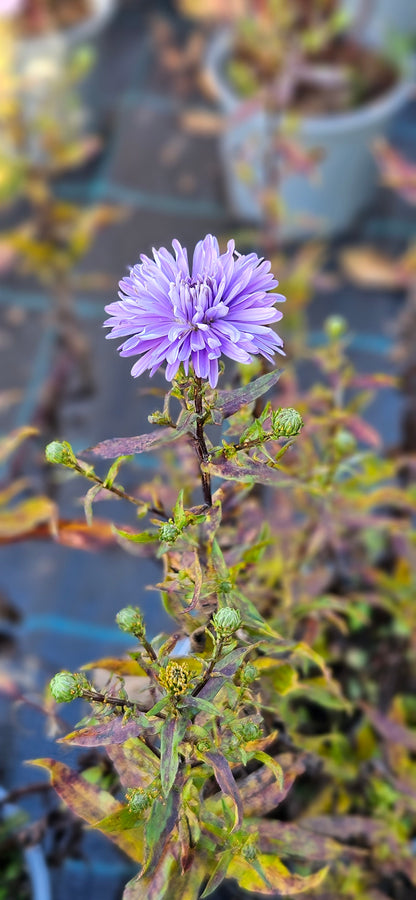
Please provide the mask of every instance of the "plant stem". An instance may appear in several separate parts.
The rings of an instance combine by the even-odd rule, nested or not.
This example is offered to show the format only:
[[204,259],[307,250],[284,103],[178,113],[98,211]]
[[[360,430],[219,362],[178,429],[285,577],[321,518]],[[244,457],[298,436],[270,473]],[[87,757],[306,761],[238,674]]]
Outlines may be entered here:
[[220,657],[222,652],[224,642],[223,639],[220,639],[217,644],[213,657],[212,657],[204,676],[201,682],[196,686],[192,692],[192,696],[196,696],[200,693],[202,689],[209,680],[216,664]]
[[[95,483],[101,485],[102,488],[113,493],[120,498],[127,500],[135,505],[139,507],[146,505],[145,501],[136,498],[114,485],[106,485],[104,481],[98,477],[95,473],[86,471],[79,463],[74,467],[77,472]],[[170,518],[164,510],[151,506],[147,508],[149,512],[167,520]]]
[[207,462],[209,456],[205,440],[204,429],[204,415],[202,399],[202,379],[196,376],[194,380],[195,390],[194,394],[195,410],[197,415],[196,430],[196,438],[195,443],[200,466],[200,471],[202,487],[205,504],[210,507],[212,506],[211,481],[210,475],[202,470],[202,464]]

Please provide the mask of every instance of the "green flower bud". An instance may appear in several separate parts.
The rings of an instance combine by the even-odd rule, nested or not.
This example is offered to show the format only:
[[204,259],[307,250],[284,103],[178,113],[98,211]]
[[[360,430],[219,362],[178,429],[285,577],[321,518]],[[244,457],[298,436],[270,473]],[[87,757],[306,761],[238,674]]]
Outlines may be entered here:
[[169,543],[174,543],[179,535],[180,535],[181,531],[171,520],[161,526],[159,530],[159,537],[162,542]]
[[249,721],[240,724],[236,729],[236,731],[242,741],[247,742],[253,741],[257,740],[262,737],[263,733],[261,727],[254,722]]
[[137,789],[131,789],[126,792],[126,798],[130,812],[135,813],[139,815],[151,806],[152,802],[152,799],[144,789],[139,788]]
[[226,594],[230,593],[232,590],[232,586],[231,582],[227,581],[222,581],[219,585],[219,591]]
[[254,860],[257,856],[257,850],[254,844],[250,839],[243,846],[241,850],[242,857],[248,861]]
[[230,637],[240,626],[242,621],[241,616],[238,610],[232,607],[223,607],[216,612],[213,616],[213,623],[219,637],[223,638],[226,637]]
[[242,684],[246,684],[247,685],[253,683],[259,676],[259,672],[256,666],[252,664],[248,663],[243,669],[241,673],[240,679]]
[[347,455],[354,452],[356,450],[357,444],[356,440],[353,434],[346,429],[342,428],[337,431],[337,432],[334,438],[334,444],[337,451],[342,455]]
[[143,637],[145,634],[145,628],[142,613],[138,607],[128,606],[119,611],[116,616],[116,622],[119,628],[126,633],[130,633],[137,637]]
[[186,666],[175,661],[171,660],[164,669],[161,670],[159,674],[159,680],[160,682],[167,692],[174,696],[180,696],[186,692],[191,682],[191,673]]
[[202,753],[202,754],[210,751],[211,749],[211,745],[209,741],[207,740],[201,740],[196,744],[196,748],[198,752]]
[[296,436],[301,430],[304,423],[301,415],[296,409],[290,408],[284,408],[274,413],[272,419],[272,425],[274,434],[278,437],[283,436],[287,437]]
[[69,443],[65,441],[61,442],[57,441],[53,441],[46,446],[45,453],[46,460],[50,463],[61,464],[71,468],[75,467],[77,464],[77,460]]
[[64,671],[55,675],[50,682],[50,690],[55,700],[59,703],[68,702],[76,698],[82,696],[82,676],[78,675],[75,675],[68,671]]
[[336,340],[342,337],[345,333],[348,327],[346,319],[343,316],[334,314],[326,318],[324,325],[324,329],[327,336],[332,340]]

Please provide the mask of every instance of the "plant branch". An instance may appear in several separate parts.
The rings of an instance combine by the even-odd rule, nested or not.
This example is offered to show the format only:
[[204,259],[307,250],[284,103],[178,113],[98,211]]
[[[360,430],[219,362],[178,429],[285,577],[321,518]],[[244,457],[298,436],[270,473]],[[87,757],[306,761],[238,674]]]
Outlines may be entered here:
[[[146,502],[135,497],[129,494],[122,488],[112,485],[111,486],[107,484],[93,472],[86,470],[77,461],[77,465],[73,468],[81,475],[99,485],[105,490],[109,491],[114,494],[119,498],[127,500],[135,505],[139,507],[147,506]],[[147,511],[167,520],[169,519],[168,514],[162,509],[153,506],[149,506]]]

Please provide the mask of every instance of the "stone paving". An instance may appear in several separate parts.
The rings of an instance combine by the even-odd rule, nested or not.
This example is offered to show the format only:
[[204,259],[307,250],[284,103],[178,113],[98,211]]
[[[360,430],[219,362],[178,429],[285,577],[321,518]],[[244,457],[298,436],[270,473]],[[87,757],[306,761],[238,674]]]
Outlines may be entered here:
[[[125,221],[102,232],[82,268],[107,274],[114,286],[126,267],[154,245],[169,245],[174,236],[191,246],[209,231],[223,234],[231,224],[226,213],[216,139],[183,134],[178,124],[178,114],[188,101],[176,97],[159,75],[146,24],[146,12],[158,4],[127,3],[97,42],[98,65],[88,89],[97,116],[113,123],[109,144],[98,164],[61,185],[62,194],[70,198],[106,200],[125,204],[130,212]],[[1,550],[0,592],[20,610],[23,619],[13,632],[16,642],[5,659],[6,668],[14,673],[24,687],[40,687],[60,667],[74,669],[89,658],[113,653],[129,643],[114,626],[114,613],[122,603],[136,602],[143,606],[151,633],[163,629],[164,617],[152,594],[143,593],[143,586],[158,581],[158,568],[153,561],[139,559],[116,549],[99,557],[51,544],[17,544]],[[68,403],[61,413],[61,436],[72,441],[76,449],[116,434],[134,434],[146,429],[148,415],[155,402],[139,394],[138,385],[129,376],[129,362],[118,359],[114,343],[102,340],[103,307],[114,291],[78,295],[76,305],[81,324],[91,343],[96,391],[92,399]],[[30,422],[50,367],[54,336],[48,301],[39,289],[16,276],[0,289],[1,387],[20,390],[19,402],[1,416],[2,431]],[[328,312],[346,313],[355,336],[351,352],[363,371],[391,370],[389,322],[394,322],[403,299],[398,293],[361,293],[346,286],[316,295],[310,313],[312,340],[316,339]],[[53,900],[67,900],[76,891],[80,900],[118,900],[126,876],[125,863],[97,837],[91,838],[88,862],[71,861],[55,879]],[[21,768],[23,759],[58,754],[70,760],[70,751],[57,750],[44,733],[42,717],[22,709],[7,726],[8,704],[0,700],[0,773],[8,786],[38,780],[38,773]],[[390,248],[405,246],[414,226],[408,209],[382,190],[374,206],[361,221],[361,240],[376,239]],[[371,409],[372,421],[393,441],[397,438],[400,404],[397,395],[387,390]],[[415,112],[410,107],[396,123],[396,135],[402,147],[416,152]],[[62,490],[59,497],[63,511],[73,514],[72,494]],[[104,503],[105,513],[111,514],[114,507]]]

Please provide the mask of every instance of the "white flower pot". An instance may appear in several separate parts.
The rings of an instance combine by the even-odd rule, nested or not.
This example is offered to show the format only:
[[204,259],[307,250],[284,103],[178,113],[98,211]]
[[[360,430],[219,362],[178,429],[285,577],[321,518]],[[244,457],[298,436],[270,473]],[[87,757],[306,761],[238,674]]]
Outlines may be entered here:
[[[279,236],[284,240],[296,240],[312,234],[332,236],[345,231],[371,200],[377,183],[377,171],[370,147],[376,138],[386,134],[391,120],[410,96],[411,84],[403,77],[382,97],[352,111],[324,116],[300,118],[294,138],[303,151],[318,151],[312,174],[283,174],[275,190],[285,210],[279,229]],[[243,101],[233,90],[225,75],[225,65],[230,52],[231,38],[229,32],[223,32],[215,37],[209,48],[207,59],[208,74],[227,119],[221,139],[221,150],[230,210],[243,221],[259,224],[264,223],[264,209],[260,195],[271,181],[266,172],[280,163],[273,148],[283,117],[269,115],[254,101]]]
[[[365,23],[364,32],[361,37],[376,45],[382,45],[388,40],[392,33],[416,36],[416,0],[372,0],[368,17]],[[354,22],[359,19],[362,6],[362,0],[343,0],[343,7],[351,18],[353,28]]]

